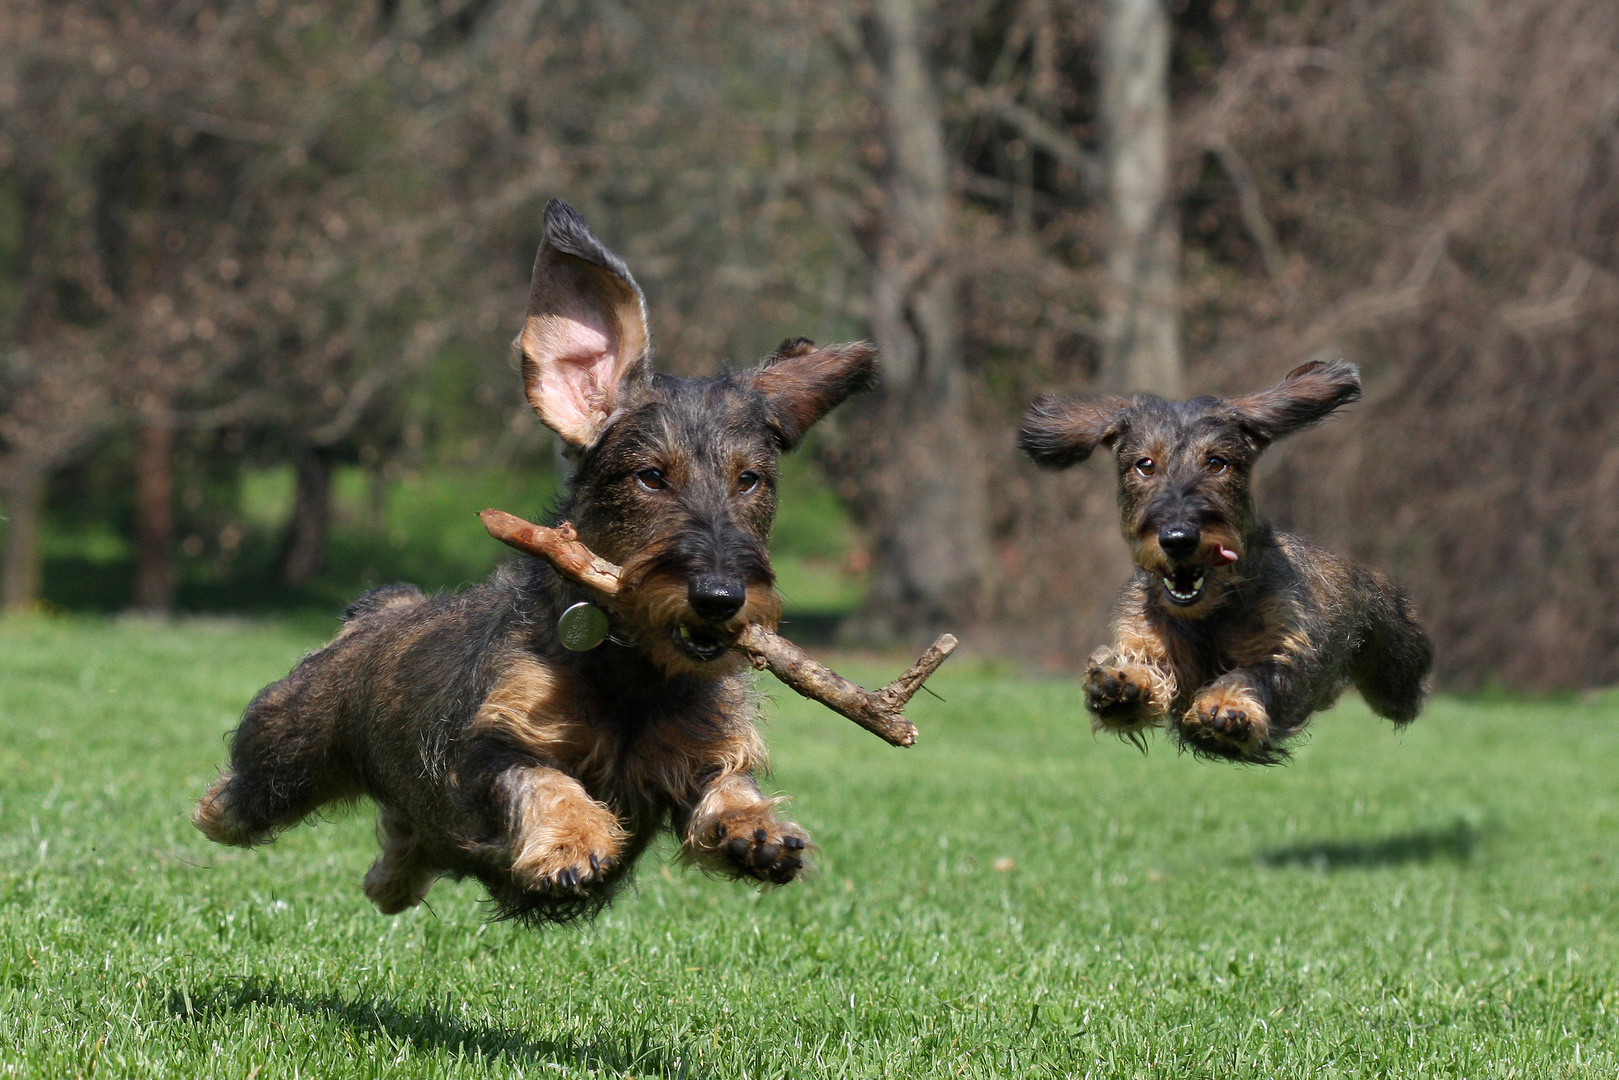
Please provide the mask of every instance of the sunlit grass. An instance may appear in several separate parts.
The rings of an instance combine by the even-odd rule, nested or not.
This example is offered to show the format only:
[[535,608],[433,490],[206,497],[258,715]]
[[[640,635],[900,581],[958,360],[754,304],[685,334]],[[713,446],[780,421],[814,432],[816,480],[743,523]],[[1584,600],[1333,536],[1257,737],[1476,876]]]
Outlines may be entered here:
[[[0,626],[0,1076],[1093,1076],[1097,1077],[1614,1076],[1618,979],[1619,700],[1439,702],[1403,736],[1350,702],[1322,718],[1294,765],[1268,771],[1197,763],[1157,743],[1149,756],[1087,733],[1073,681],[1028,679],[952,661],[911,711],[924,732],[918,748],[901,752],[778,689],[769,733],[779,786],[822,847],[815,879],[767,894],[678,870],[661,849],[642,862],[638,888],[589,928],[539,933],[487,922],[475,885],[440,883],[428,908],[390,919],[373,913],[357,887],[373,851],[367,814],[299,829],[265,850],[239,853],[207,845],[184,818],[223,755],[222,737],[254,689],[282,673],[315,638],[274,626],[224,621],[182,626],[35,619]],[[897,661],[852,666],[872,682],[891,675]]]

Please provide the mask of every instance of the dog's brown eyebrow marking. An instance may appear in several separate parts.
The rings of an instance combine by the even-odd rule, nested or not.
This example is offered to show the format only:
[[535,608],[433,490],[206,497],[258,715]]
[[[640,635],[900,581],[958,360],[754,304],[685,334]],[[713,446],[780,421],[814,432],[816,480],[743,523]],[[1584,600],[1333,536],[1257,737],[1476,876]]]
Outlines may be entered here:
[[[867,691],[819,663],[791,642],[758,623],[748,623],[729,646],[747,656],[755,668],[766,669],[800,695],[823,704],[895,746],[912,747],[918,735],[915,726],[903,716],[902,709],[939,666],[953,653],[958,643],[954,635],[942,634],[902,676],[875,692]],[[620,568],[591,552],[568,522],[554,528],[536,525],[501,510],[485,509],[479,516],[489,534],[512,548],[545,560],[564,577],[613,598],[625,589]]]

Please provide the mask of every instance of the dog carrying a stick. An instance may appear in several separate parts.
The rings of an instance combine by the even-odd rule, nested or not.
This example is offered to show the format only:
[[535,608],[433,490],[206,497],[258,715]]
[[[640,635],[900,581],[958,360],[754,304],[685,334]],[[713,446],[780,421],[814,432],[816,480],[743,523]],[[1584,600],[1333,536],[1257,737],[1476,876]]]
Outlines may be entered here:
[[607,902],[660,828],[672,827],[687,858],[720,874],[786,884],[808,866],[810,840],[758,787],[766,756],[754,724],[758,702],[745,669],[750,659],[899,746],[916,735],[899,710],[955,644],[945,637],[897,683],[869,695],[806,657],[772,632],[781,611],[766,546],[776,506],[777,459],[829,410],[875,381],[874,348],[861,342],[817,349],[804,340],[786,343],[757,369],[684,380],[652,371],[643,297],[629,271],[564,203],[548,205],[525,324],[517,343],[528,401],[577,460],[554,530],[487,513],[491,533],[531,554],[468,591],[431,597],[405,584],[375,590],[353,603],[337,636],[255,697],[231,739],[230,766],[197,804],[192,820],[211,840],[241,846],[263,843],[328,804],[369,797],[378,805],[381,854],[364,879],[365,893],[386,914],[421,903],[437,876],[471,876],[482,882],[504,916],[551,923],[589,914]]

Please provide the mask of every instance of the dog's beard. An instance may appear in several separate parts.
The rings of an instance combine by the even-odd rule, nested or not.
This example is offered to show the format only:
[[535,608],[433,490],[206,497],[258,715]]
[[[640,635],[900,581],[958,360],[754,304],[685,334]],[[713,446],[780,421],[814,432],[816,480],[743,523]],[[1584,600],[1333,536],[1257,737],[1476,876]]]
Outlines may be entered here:
[[1157,544],[1155,525],[1144,528],[1133,548],[1136,565],[1148,575],[1161,608],[1178,616],[1197,617],[1212,610],[1245,557],[1247,546],[1241,534],[1225,523],[1209,523],[1201,528],[1199,548],[1195,552],[1178,559],[1170,558]]
[[755,623],[774,629],[781,616],[781,600],[771,585],[749,583],[743,607],[724,623],[712,623],[699,618],[692,610],[687,598],[688,586],[684,576],[652,570],[634,581],[618,611],[631,643],[668,677],[680,674],[725,675],[740,671],[746,661],[742,654],[730,647],[744,628]]

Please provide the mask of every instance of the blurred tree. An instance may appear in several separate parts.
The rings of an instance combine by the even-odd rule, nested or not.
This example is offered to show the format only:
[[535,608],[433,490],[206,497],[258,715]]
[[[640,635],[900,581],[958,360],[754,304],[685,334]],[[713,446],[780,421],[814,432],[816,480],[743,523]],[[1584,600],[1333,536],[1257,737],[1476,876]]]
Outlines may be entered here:
[[875,69],[869,84],[879,138],[872,155],[875,206],[866,232],[871,328],[882,358],[881,381],[875,400],[853,405],[854,430],[839,461],[856,494],[855,506],[873,545],[872,588],[853,634],[868,641],[929,637],[979,615],[990,557],[983,463],[972,429],[973,377],[965,363],[960,322],[962,286],[956,250],[960,226],[929,37],[934,5],[918,0],[875,0],[860,25],[861,62]]
[[[447,217],[400,217],[437,208],[452,162],[414,155],[430,137],[409,98],[422,51],[405,33],[389,33],[370,4],[333,5],[118,3],[19,3],[5,9],[13,29],[7,96],[0,99],[9,151],[3,163],[26,191],[53,186],[66,193],[47,227],[67,240],[34,246],[17,270],[23,282],[18,341],[52,319],[52,295],[78,336],[53,338],[57,345],[120,356],[100,386],[120,422],[134,428],[134,606],[165,611],[172,603],[175,431],[247,422],[305,461],[280,577],[294,585],[314,571],[323,545],[326,469],[311,468],[351,437],[385,392],[424,364],[441,338],[428,255],[453,226]],[[49,460],[20,472],[42,478],[64,455],[22,454],[22,443],[48,444],[43,429],[9,437],[18,460]],[[12,578],[26,594],[39,578],[22,528]],[[34,376],[44,353],[26,352]],[[29,496],[13,496],[26,521]],[[87,436],[53,441],[82,447]]]
[[1081,4],[1032,0],[1013,5],[855,1],[817,11],[836,62],[812,69],[815,76],[859,91],[838,102],[848,127],[844,140],[862,153],[823,164],[819,187],[842,196],[815,200],[820,221],[861,257],[866,302],[855,308],[882,349],[883,385],[873,400],[857,403],[823,455],[872,542],[871,590],[852,631],[865,641],[924,635],[993,618],[1008,580],[991,535],[1009,528],[989,480],[1011,467],[1010,441],[999,436],[1011,400],[1064,365],[1067,378],[1088,378],[1098,336],[1085,278],[1103,169],[1085,131],[1095,118],[1088,26]]
[[660,366],[687,374],[757,357],[783,336],[877,337],[888,369],[881,392],[828,431],[824,458],[873,545],[872,597],[858,627],[868,638],[973,624],[976,642],[1058,662],[1088,653],[1125,564],[1105,469],[1042,477],[1014,456],[1008,431],[1030,393],[1123,384],[1177,392],[1248,388],[1326,350],[1363,363],[1369,395],[1355,415],[1281,451],[1265,483],[1280,517],[1408,578],[1436,627],[1445,679],[1555,685],[1619,679],[1619,624],[1608,603],[1619,569],[1612,397],[1619,392],[1619,195],[1619,10],[1608,0],[1255,0],[837,0],[546,0],[359,0],[323,5],[285,0],[9,0],[0,6],[0,482],[5,604],[25,608],[37,593],[40,494],[61,469],[87,457],[128,483],[106,504],[75,506],[136,537],[140,603],[161,608],[173,594],[172,548],[214,543],[179,490],[252,462],[283,461],[297,481],[273,576],[293,587],[317,572],[332,515],[331,477],[343,463],[535,461],[547,438],[519,400],[508,356],[545,198],[568,197],[633,265],[651,299]]
[[1108,199],[1111,230],[1107,251],[1108,286],[1104,334],[1110,382],[1118,389],[1149,391],[1168,398],[1182,397],[1184,385],[1179,345],[1179,232],[1172,179],[1169,69],[1171,24],[1162,0],[1108,0],[1101,60],[1103,74],[1102,105],[1108,175]]
[[1198,381],[1211,386],[1250,385],[1312,355],[1345,354],[1363,364],[1368,394],[1353,416],[1287,448],[1270,481],[1271,501],[1289,521],[1408,580],[1438,641],[1439,675],[1452,686],[1496,682],[1519,687],[1602,685],[1619,679],[1619,613],[1608,599],[1619,584],[1619,411],[1605,406],[1619,395],[1619,5],[1602,0],[1485,0],[1468,4],[1339,0],[1303,6],[1273,3],[1201,12],[1203,40],[1215,59],[1177,129],[1181,179],[1196,256],[1187,292],[1202,299],[1190,320],[1203,355]]

